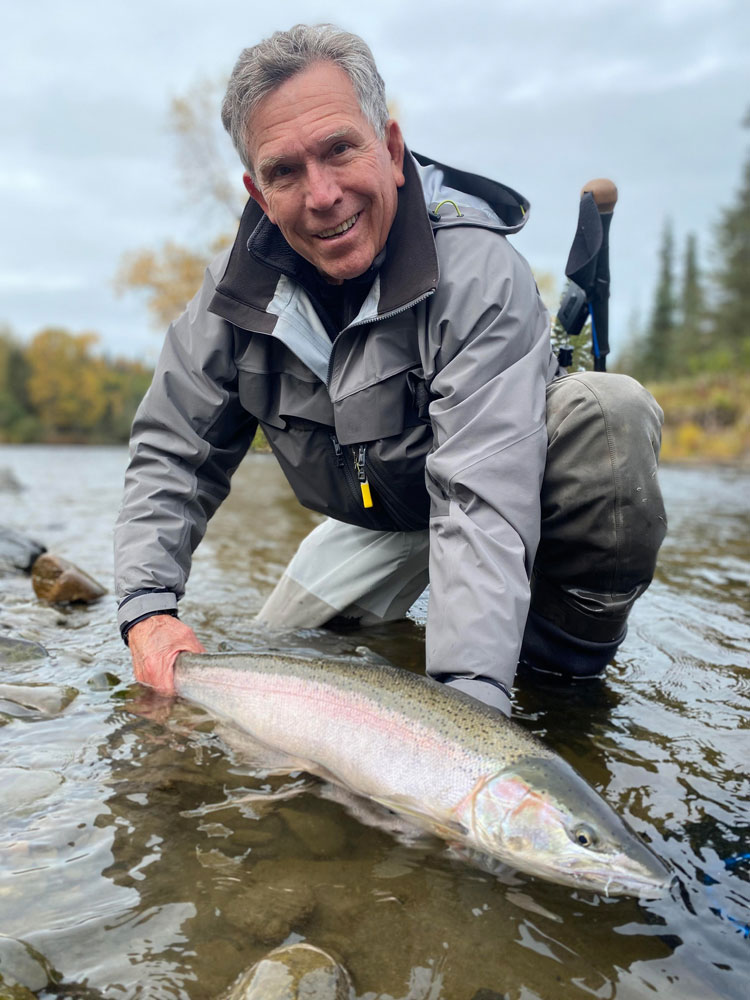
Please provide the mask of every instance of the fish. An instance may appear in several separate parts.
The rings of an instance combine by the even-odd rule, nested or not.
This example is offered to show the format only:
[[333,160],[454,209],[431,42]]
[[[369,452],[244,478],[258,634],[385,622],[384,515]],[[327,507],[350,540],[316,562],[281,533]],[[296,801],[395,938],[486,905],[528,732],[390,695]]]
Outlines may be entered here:
[[269,652],[184,653],[177,657],[174,681],[177,694],[245,733],[268,750],[282,754],[289,771],[301,770],[378,803],[471,857],[486,858],[542,879],[609,896],[659,897],[672,881],[669,868],[572,766],[531,733],[498,710],[433,679],[381,662],[369,662],[363,657],[323,659]]

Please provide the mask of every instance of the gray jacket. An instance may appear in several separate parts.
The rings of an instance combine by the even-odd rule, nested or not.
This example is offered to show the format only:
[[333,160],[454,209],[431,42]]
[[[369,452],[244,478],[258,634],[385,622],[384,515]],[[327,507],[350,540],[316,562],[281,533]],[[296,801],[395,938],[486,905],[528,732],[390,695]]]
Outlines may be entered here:
[[[308,267],[252,201],[248,204],[233,248],[208,267],[204,283],[181,318],[170,327],[153,381],[135,417],[124,500],[115,534],[116,576],[121,627],[153,611],[172,611],[184,591],[193,551],[230,486],[230,479],[260,425],[301,503],[338,519],[379,530],[415,530],[430,525],[430,605],[427,628],[427,671],[471,689],[473,677],[508,689],[512,683],[529,602],[528,580],[539,536],[539,496],[546,451],[545,388],[557,369],[549,343],[549,321],[528,266],[504,238],[525,224],[528,205],[517,193],[490,180],[407,155],[404,185],[383,261],[357,317],[342,331],[327,329],[315,304],[315,285]],[[359,482],[368,478],[374,506],[364,507]]]

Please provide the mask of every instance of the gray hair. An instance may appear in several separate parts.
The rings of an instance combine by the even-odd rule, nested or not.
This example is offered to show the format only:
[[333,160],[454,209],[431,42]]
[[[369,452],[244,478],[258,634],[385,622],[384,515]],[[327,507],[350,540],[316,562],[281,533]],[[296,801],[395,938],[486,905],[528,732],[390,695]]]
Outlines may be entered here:
[[221,111],[222,124],[229,134],[243,164],[253,177],[253,168],[247,152],[251,115],[261,100],[287,80],[318,62],[325,61],[332,62],[346,73],[352,84],[362,112],[379,138],[383,138],[389,116],[385,96],[385,87],[369,47],[360,37],[330,24],[310,25],[298,24],[287,31],[277,32],[256,45],[241,52],[229,80]]

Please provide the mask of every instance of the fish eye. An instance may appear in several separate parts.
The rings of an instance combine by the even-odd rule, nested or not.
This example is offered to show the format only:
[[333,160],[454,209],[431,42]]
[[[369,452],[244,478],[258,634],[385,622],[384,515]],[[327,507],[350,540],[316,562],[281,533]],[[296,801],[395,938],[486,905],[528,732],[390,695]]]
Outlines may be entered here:
[[572,830],[571,839],[579,845],[586,848],[595,847],[598,842],[599,838],[595,830],[589,825],[585,823],[580,823]]

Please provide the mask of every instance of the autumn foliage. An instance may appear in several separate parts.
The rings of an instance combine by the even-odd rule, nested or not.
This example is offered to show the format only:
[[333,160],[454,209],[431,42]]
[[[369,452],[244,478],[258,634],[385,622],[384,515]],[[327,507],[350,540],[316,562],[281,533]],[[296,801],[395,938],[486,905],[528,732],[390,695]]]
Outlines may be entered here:
[[105,443],[127,441],[134,411],[151,381],[151,371],[140,363],[118,359],[111,360],[94,352],[99,337],[93,333],[72,333],[60,327],[49,327],[40,331],[26,344],[19,343],[8,330],[0,331],[0,440],[6,442],[26,442],[31,441]]

